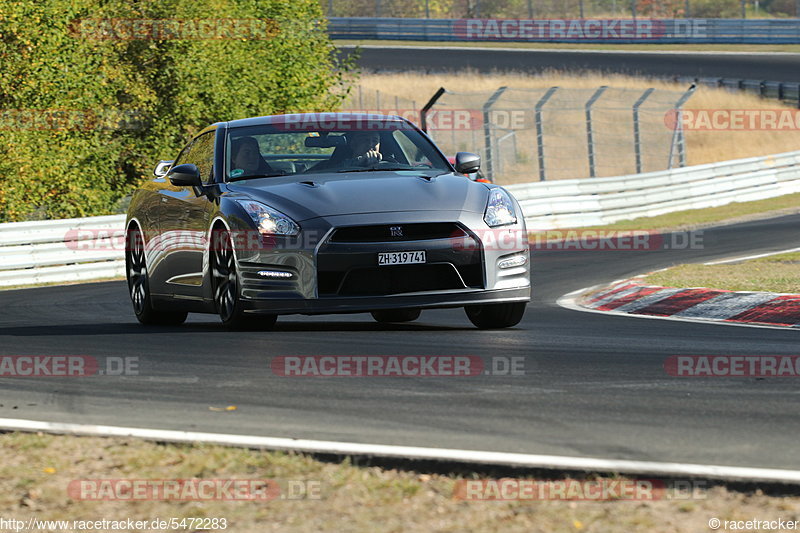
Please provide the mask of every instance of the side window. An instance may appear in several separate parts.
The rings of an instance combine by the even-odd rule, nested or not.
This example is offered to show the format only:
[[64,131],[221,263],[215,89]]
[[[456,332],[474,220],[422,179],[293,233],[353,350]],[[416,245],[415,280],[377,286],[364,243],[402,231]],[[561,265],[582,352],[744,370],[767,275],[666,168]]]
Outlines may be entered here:
[[202,135],[194,140],[188,152],[180,163],[191,163],[196,165],[200,171],[201,180],[205,183],[210,183],[213,179],[214,145],[215,136],[216,132],[212,131]]
[[177,157],[172,165],[173,167],[184,163],[187,155],[192,145],[192,141],[190,141],[181,151]]

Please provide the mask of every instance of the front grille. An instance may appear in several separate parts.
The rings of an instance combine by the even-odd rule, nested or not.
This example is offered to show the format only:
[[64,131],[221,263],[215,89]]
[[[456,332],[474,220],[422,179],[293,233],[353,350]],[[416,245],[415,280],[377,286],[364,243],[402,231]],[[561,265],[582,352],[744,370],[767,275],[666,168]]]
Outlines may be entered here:
[[[317,266],[317,290],[320,297],[347,297],[389,295],[417,292],[430,292],[470,288],[475,289],[484,288],[483,253],[480,242],[455,222],[440,222],[341,227],[336,228],[328,239],[319,247],[316,258]],[[427,262],[423,264],[395,265],[378,265],[378,254],[382,252],[416,251],[425,250]]]
[[330,237],[328,242],[341,243],[395,242],[457,238],[463,237],[468,234],[456,223],[413,223],[411,224],[397,224],[343,227],[336,229]]
[[454,289],[463,289],[465,286],[453,264],[426,264],[424,265],[400,265],[369,268],[352,269],[344,275],[338,292],[339,296],[353,296],[386,295],[424,291],[430,291]]

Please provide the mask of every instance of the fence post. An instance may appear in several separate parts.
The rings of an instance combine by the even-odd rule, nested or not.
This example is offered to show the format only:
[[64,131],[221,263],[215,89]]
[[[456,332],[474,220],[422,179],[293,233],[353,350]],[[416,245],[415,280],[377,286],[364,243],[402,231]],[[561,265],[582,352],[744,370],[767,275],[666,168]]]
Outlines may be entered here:
[[426,19],[429,19],[430,17],[429,0],[425,0],[425,15]]
[[435,105],[438,100],[446,91],[442,86],[437,91],[429,100],[425,105],[420,112],[420,125],[423,132],[427,133],[427,114],[430,109]]
[[585,111],[587,135],[588,156],[590,175],[590,177],[596,177],[595,164],[594,144],[593,135],[591,109],[592,105],[596,102],[608,87],[606,86],[600,86],[597,90],[585,104]]
[[541,113],[544,106],[558,89],[558,87],[551,87],[539,100],[535,106],[535,120],[537,140],[537,147],[540,181],[546,181],[545,160],[543,137],[543,129]]
[[529,19],[533,19],[534,17],[532,0],[527,0],[528,14]]
[[674,148],[677,144],[680,167],[686,167],[685,139],[682,121],[682,107],[692,95],[696,89],[696,85],[692,84],[689,88],[680,98],[675,105],[676,115],[676,127],[673,133],[673,138],[671,143],[669,156],[668,169],[673,169]]
[[493,168],[492,127],[490,121],[489,112],[491,108],[502,94],[506,91],[507,87],[503,86],[496,90],[486,102],[482,105],[483,117],[483,122],[486,162],[486,166],[487,176],[490,180],[494,181]]
[[633,107],[633,117],[634,141],[636,172],[637,174],[642,172],[641,142],[640,131],[639,108],[654,91],[654,88],[648,88],[635,103]]
[[631,0],[631,5],[632,17],[634,21],[637,19],[637,15],[636,0]]

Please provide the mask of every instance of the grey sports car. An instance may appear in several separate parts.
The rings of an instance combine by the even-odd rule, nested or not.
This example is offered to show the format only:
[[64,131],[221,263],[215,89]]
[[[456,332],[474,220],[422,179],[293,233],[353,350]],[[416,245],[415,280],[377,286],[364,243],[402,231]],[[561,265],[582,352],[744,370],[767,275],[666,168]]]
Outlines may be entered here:
[[371,312],[378,322],[406,322],[418,319],[421,309],[464,307],[468,318],[479,328],[511,327],[520,322],[530,297],[529,250],[524,220],[518,202],[500,186],[472,181],[463,175],[478,170],[481,158],[462,151],[452,165],[425,133],[401,117],[345,113],[309,113],[252,118],[212,124],[192,139],[173,161],[160,161],[154,172],[156,177],[134,193],[128,212],[126,254],[128,284],[136,317],[144,324],[181,324],[189,312],[218,313],[223,323],[232,328],[271,328],[279,315]]

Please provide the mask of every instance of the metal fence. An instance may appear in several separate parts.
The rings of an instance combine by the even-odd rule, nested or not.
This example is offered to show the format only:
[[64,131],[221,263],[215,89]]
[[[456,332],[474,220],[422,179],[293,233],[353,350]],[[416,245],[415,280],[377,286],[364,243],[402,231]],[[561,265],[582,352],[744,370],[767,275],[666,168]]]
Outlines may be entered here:
[[493,18],[455,19],[330,17],[327,31],[332,39],[437,41],[446,42],[566,42],[632,44],[636,43],[655,44],[800,44],[800,19],[679,19],[658,19],[640,18],[635,20],[615,19],[499,19]]
[[683,130],[670,127],[668,118],[673,110],[680,109],[692,94],[693,86],[684,92],[649,89],[645,91],[604,87],[587,89],[564,88],[520,89],[501,87],[492,92],[461,93],[440,89],[426,104],[359,88],[345,106],[346,110],[401,115],[424,127],[443,151],[452,156],[461,150],[481,154],[483,173],[500,184],[545,180],[612,176],[668,169],[686,165],[686,152]]
[[684,18],[695,17],[724,18],[781,17],[800,16],[800,1],[795,0],[570,0],[319,0],[328,17],[394,17],[417,18],[566,18],[639,17]]

